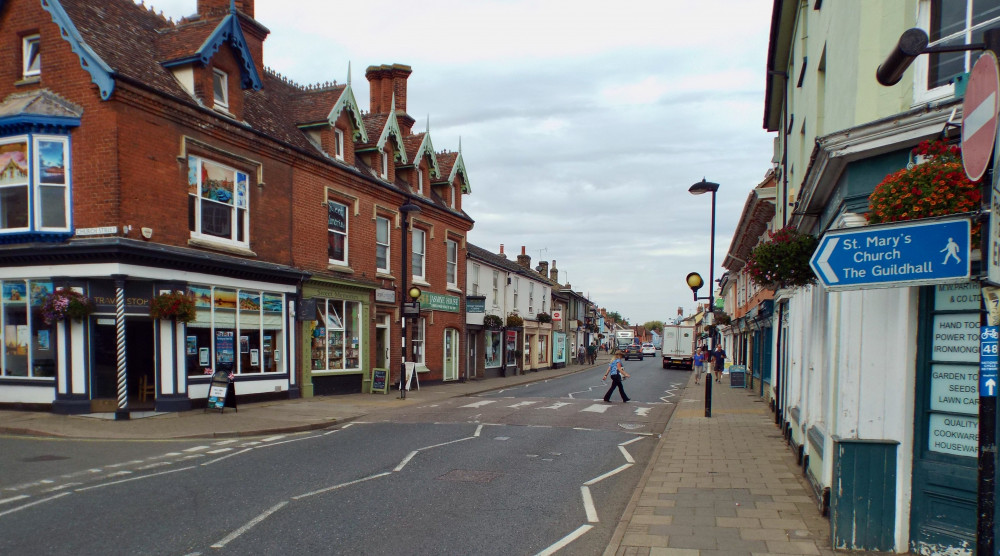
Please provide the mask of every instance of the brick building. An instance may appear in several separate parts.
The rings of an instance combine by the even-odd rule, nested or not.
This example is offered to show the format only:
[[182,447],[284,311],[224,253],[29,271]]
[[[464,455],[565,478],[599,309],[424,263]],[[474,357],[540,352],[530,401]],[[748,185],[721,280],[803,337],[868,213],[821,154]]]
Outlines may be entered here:
[[[173,23],[128,0],[0,0],[0,78],[0,329],[6,349],[0,363],[0,404],[49,405],[57,412],[115,411],[124,418],[131,409],[182,410],[198,404],[208,393],[209,370],[232,372],[239,397],[288,396],[370,390],[374,369],[385,369],[391,381],[398,377],[403,234],[400,207],[409,198],[422,210],[412,216],[410,280],[424,290],[416,343],[421,381],[461,377],[465,237],[474,222],[461,209],[469,184],[461,152],[435,152],[429,133],[413,133],[414,120],[406,113],[406,81],[411,68],[400,64],[367,68],[372,104],[364,114],[355,100],[349,72],[346,84],[298,86],[261,65],[267,29],[254,19],[254,0],[198,0],[197,14]],[[70,287],[94,301],[94,312],[85,318],[45,321],[42,307],[48,293]],[[150,318],[149,307],[156,294],[185,291],[195,299],[196,317],[192,322]]]

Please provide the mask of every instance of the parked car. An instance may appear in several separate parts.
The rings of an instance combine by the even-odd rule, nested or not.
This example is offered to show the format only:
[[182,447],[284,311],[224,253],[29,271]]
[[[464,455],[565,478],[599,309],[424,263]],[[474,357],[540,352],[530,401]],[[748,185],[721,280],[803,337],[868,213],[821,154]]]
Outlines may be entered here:
[[652,343],[643,343],[641,347],[641,352],[644,356],[648,355],[651,356],[655,356],[656,348]]

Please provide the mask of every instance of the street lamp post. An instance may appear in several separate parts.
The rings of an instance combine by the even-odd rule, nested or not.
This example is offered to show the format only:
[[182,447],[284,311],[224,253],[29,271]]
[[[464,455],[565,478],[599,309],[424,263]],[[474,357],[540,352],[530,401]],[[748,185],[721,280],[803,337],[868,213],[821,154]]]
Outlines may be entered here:
[[[711,222],[710,245],[709,294],[706,298],[709,302],[709,312],[714,314],[714,257],[715,235],[716,205],[716,193],[719,187],[719,183],[707,182],[704,177],[701,181],[694,184],[688,189],[690,193],[696,195],[711,193]],[[699,298],[696,291],[704,284],[701,276],[696,273],[690,273],[687,277],[687,283],[694,293],[694,300],[705,299],[705,297]],[[706,380],[705,403],[705,417],[711,417],[712,394],[712,377],[710,371]],[[710,357],[714,357],[717,339],[714,330],[711,336],[711,352]]]
[[418,213],[422,210],[408,196],[405,203],[398,208],[402,216],[402,240],[401,244],[402,260],[402,266],[400,270],[402,277],[402,286],[400,290],[400,299],[401,347],[400,386],[400,399],[406,399],[406,375],[407,315],[409,311],[407,299],[410,293],[407,286],[407,278],[411,271],[408,267],[407,253],[409,249],[408,240],[408,217],[410,213]]

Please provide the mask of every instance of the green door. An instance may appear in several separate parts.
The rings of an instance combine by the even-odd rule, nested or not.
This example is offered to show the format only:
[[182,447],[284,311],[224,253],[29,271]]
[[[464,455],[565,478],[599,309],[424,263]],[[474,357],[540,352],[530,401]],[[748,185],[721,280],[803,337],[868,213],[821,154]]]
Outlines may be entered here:
[[976,542],[978,414],[978,336],[981,304],[978,283],[921,287],[915,410],[914,459],[912,490],[910,549],[919,554],[955,553],[971,554]]

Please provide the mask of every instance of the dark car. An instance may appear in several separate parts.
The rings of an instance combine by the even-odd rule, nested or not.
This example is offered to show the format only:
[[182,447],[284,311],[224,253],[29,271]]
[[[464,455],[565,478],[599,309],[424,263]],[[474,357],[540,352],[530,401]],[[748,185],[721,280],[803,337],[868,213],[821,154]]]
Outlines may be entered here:
[[619,346],[619,348],[621,357],[626,360],[630,360],[631,358],[635,358],[641,361],[643,360],[643,356],[640,344],[627,344]]

